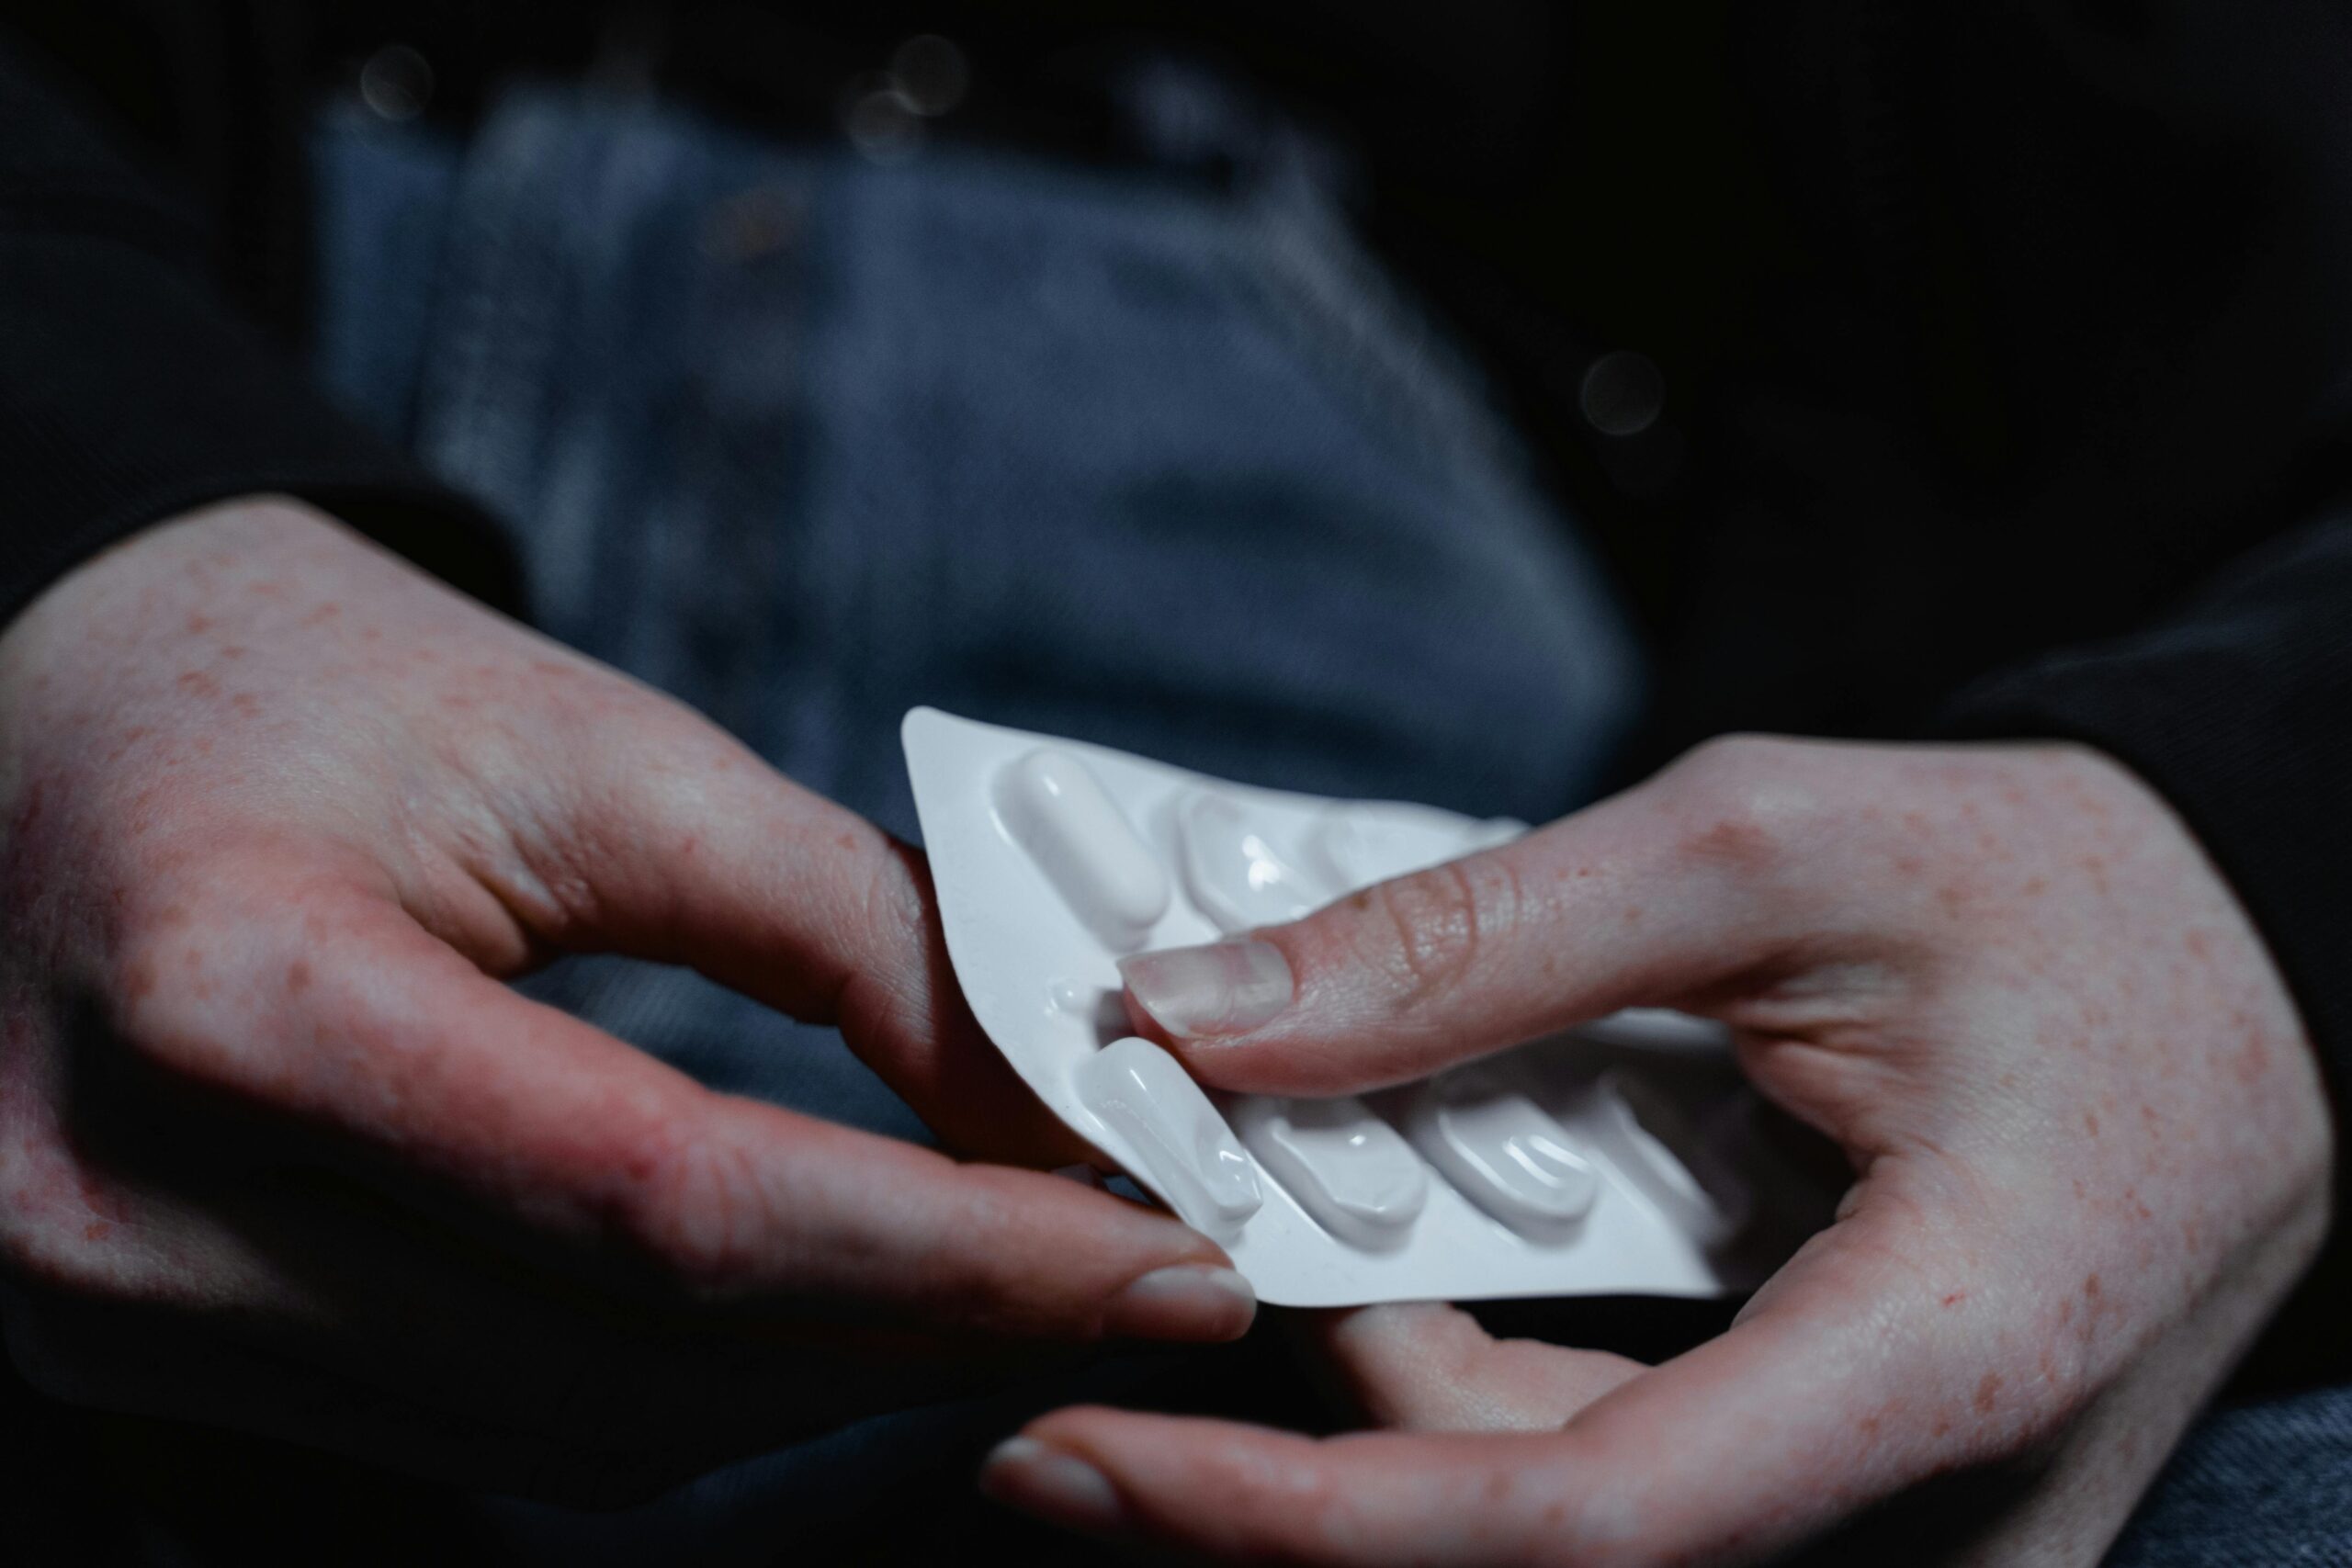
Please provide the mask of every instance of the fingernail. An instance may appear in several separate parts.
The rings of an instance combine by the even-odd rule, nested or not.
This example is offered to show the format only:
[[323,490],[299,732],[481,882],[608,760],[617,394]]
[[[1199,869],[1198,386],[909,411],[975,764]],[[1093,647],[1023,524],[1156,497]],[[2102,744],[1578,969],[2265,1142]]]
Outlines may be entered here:
[[1107,1303],[1103,1326],[1107,1334],[1119,1337],[1159,1339],[1225,1340],[1236,1338],[1247,1331],[1254,1316],[1257,1301],[1250,1284],[1232,1269],[1210,1265],[1175,1265],[1153,1270],[1130,1282]]
[[1281,950],[1261,940],[1242,940],[1138,954],[1121,959],[1118,966],[1127,989],[1150,1017],[1173,1037],[1245,1033],[1271,1021],[1290,1006],[1295,995],[1294,976]]
[[1105,1533],[1116,1530],[1125,1523],[1124,1505],[1109,1479],[1092,1465],[1067,1452],[1024,1436],[1013,1436],[998,1444],[985,1459],[978,1479],[983,1494],[998,1501],[1030,1511],[1066,1527]]

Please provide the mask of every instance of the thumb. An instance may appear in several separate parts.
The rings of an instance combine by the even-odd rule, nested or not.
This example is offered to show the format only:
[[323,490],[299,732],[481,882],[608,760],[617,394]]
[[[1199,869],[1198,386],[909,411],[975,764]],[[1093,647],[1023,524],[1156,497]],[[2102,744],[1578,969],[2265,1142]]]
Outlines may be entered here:
[[[702,717],[652,693],[630,692],[620,702],[635,722],[604,722],[596,741],[548,766],[569,784],[548,858],[572,897],[552,901],[536,933],[559,948],[608,950],[689,967],[802,1021],[839,1025],[846,1043],[955,1150],[980,1157],[1049,1167],[1091,1157],[1091,1149],[1048,1113],[989,1043],[967,1010],[950,965],[924,857],[852,812],[797,784]],[[550,902],[510,896],[505,901],[527,908]]]
[[1235,1091],[1321,1095],[1380,1088],[1638,1003],[1704,1010],[1744,979],[1795,951],[1805,923],[1790,918],[1799,868],[1815,863],[1833,820],[1802,784],[1770,769],[1770,742],[1713,742],[1645,784],[1507,845],[1362,889],[1297,921],[1214,944],[1135,955],[1120,964],[1136,1026],[1169,1043],[1203,1081]]

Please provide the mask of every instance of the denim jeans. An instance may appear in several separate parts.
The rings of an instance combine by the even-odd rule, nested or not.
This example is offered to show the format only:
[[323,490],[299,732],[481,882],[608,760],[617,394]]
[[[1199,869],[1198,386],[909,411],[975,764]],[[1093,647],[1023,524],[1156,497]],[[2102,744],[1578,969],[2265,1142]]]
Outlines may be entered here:
[[[330,117],[317,141],[323,267],[318,368],[345,400],[511,523],[525,553],[541,626],[704,710],[797,780],[913,838],[896,722],[913,703],[1118,745],[1236,778],[1325,793],[1399,797],[1540,821],[1589,799],[1640,698],[1641,658],[1576,530],[1525,483],[1510,435],[1440,341],[1352,246],[1309,181],[1268,179],[1214,193],[1147,171],[1116,177],[963,152],[885,169],[840,152],[786,150],[644,102],[518,91],[464,148],[355,117]],[[985,1401],[888,1417],[707,1478],[645,1509],[593,1520],[504,1501],[481,1505],[507,1549],[552,1560],[756,1560],[876,1511],[957,1506],[910,1476],[967,1492],[969,1460],[1021,1410]],[[910,1139],[923,1130],[830,1031],[797,1026],[687,973],[605,957],[560,963],[529,988],[718,1087]],[[2352,1541],[2352,1520],[2314,1511],[2343,1461],[2352,1405],[2320,1404],[2209,1422],[2117,1557],[2138,1566],[2251,1561],[2197,1543],[2246,1540],[2248,1489],[2309,1461],[2310,1492],[2270,1485],[2281,1562],[2302,1529]],[[1025,1401],[1123,1386],[1115,1362]]]

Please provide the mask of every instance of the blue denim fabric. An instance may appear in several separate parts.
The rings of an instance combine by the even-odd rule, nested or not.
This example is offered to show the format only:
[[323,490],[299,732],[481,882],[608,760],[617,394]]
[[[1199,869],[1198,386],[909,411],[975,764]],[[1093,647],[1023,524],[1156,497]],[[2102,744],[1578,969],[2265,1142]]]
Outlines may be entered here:
[[[537,620],[555,635],[696,705],[800,781],[912,838],[896,721],[914,703],[1091,739],[1264,784],[1545,819],[1587,799],[1639,696],[1639,657],[1570,525],[1534,498],[1474,385],[1297,180],[1219,197],[1167,178],[1113,177],[958,152],[894,169],[764,144],[657,107],[530,92],[514,96],[465,149],[356,118],[329,118],[317,142],[324,279],[319,367],[349,402],[512,521],[527,558]],[[550,1562],[760,1560],[831,1520],[927,1506],[900,1479],[946,1456],[959,1484],[969,1455],[1041,1402],[1120,1387],[1116,1362],[1082,1383],[882,1419],[707,1478],[645,1509],[591,1519],[507,1503],[492,1511],[516,1552]],[[2219,1416],[2199,1429],[2117,1551],[2127,1568],[2352,1561],[2352,1394]],[[922,1129],[831,1032],[797,1026],[689,975],[612,958],[560,963],[530,988],[718,1086],[909,1138]]]
[[2201,1422],[2174,1458],[2109,1558],[2109,1568],[2317,1568],[2352,1563],[2352,1389],[2335,1388],[2215,1413]]

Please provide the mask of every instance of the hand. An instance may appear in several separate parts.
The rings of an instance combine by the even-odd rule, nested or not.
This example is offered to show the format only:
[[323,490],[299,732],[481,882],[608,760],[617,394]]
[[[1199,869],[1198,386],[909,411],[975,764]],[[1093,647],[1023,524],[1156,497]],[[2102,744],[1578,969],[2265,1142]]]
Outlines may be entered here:
[[[1466,1317],[1438,1307],[1372,1309],[1328,1324],[1329,1345],[1386,1432],[1317,1441],[1226,1424],[1078,1408],[1047,1416],[995,1457],[984,1479],[994,1494],[1062,1522],[1230,1555],[1313,1563],[1642,1563],[1754,1561],[1938,1478],[1999,1471],[2015,1484],[1952,1554],[1973,1562],[2093,1563],[2193,1414],[2310,1259],[2325,1227],[2332,1134],[2310,1047],[2272,963],[2227,888],[2169,810],[2125,770],[2071,747],[1894,748],[1740,739],[1713,743],[1644,786],[1501,849],[1375,887],[1252,942],[1130,959],[1129,1004],[1206,1080],[1233,1089],[1317,1094],[1389,1084],[1631,1004],[1675,1005],[1728,1021],[1741,1065],[1762,1092],[1844,1147],[1856,1179],[1838,1213],[1714,1339],[1653,1370],[1610,1355],[1487,1339]],[[1908,1535],[1904,1561],[1951,1537]]]
[[978,1166],[704,1089],[672,1068],[499,983],[558,949],[611,949],[687,964],[802,1019],[828,1021],[954,1145],[1057,1162],[1080,1152],[985,1045],[953,985],[919,855],[786,780],[691,712],[458,597],[300,504],[263,500],[219,506],[148,531],[53,587],[0,636],[0,1261],[8,1348],[33,1383],[65,1400],[277,1435],[484,1486],[577,1497],[641,1491],[741,1451],[956,1387],[1044,1348],[1119,1335],[1219,1339],[1242,1331],[1252,1303],[1215,1247],[1169,1219],[1047,1174]]

